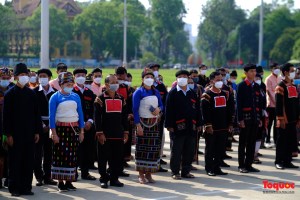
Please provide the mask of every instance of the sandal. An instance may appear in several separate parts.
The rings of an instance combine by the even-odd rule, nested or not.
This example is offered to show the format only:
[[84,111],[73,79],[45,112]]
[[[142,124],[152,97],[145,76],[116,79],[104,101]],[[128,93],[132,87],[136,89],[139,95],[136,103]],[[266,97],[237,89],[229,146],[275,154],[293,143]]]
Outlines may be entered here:
[[181,176],[179,174],[175,174],[171,176],[173,177],[172,178],[175,180],[181,180]]
[[189,173],[184,175],[183,175],[180,177],[187,178],[195,178],[195,176]]
[[156,181],[152,178],[151,174],[146,174],[145,179],[150,183],[155,183]]

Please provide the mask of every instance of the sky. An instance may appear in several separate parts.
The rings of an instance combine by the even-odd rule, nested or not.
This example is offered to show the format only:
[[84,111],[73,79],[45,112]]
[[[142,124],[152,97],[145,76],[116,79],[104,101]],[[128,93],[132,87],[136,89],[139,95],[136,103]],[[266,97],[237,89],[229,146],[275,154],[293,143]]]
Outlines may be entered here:
[[[196,36],[198,32],[198,27],[200,23],[201,19],[201,14],[202,6],[206,4],[207,0],[183,0],[184,3],[187,11],[187,13],[184,19],[185,22],[192,25],[192,36]],[[251,11],[259,5],[261,4],[261,0],[236,0],[236,4],[243,9],[248,10],[249,12]],[[149,1],[150,0],[138,0],[142,3],[143,3],[146,8],[150,8]],[[295,8],[296,8],[300,9],[300,0],[295,0]],[[272,0],[264,0],[264,2],[268,3],[272,3]],[[91,1],[89,0],[77,0],[80,1],[84,1],[82,2]],[[5,0],[0,0],[1,3],[3,4]],[[167,0],[165,1],[169,1],[171,0]]]

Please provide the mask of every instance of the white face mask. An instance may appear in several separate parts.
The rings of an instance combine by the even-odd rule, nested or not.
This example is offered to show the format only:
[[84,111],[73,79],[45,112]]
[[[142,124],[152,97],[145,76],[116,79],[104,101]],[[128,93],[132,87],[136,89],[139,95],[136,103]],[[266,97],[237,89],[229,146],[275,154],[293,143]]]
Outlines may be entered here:
[[232,84],[233,83],[236,83],[236,79],[231,79]]
[[153,73],[156,79],[157,77],[158,79],[159,73],[158,71],[154,71]]
[[37,77],[35,76],[30,77],[30,81],[29,79],[30,83],[36,83],[37,79]]
[[127,82],[123,80],[118,80],[119,85],[124,84]]
[[10,82],[14,82],[14,77],[11,77]]
[[85,83],[86,79],[85,77],[76,77],[75,80],[77,84],[83,85]]
[[279,75],[280,71],[280,69],[274,69],[273,72],[275,75]]
[[218,81],[216,82],[215,82],[214,86],[219,89],[221,89],[223,86],[223,81]]
[[256,80],[255,82],[259,85],[261,85],[261,80]]
[[94,83],[99,84],[101,83],[102,78],[98,77],[100,78],[96,78],[94,79]]
[[26,85],[29,81],[29,77],[27,76],[19,76],[19,80],[18,81],[22,86]]
[[147,86],[151,87],[153,85],[154,81],[155,80],[151,78],[147,78],[145,79],[144,79],[143,83]]
[[91,89],[91,85],[87,84],[84,86],[89,89]]
[[131,86],[132,82],[129,82],[128,80],[127,85],[130,86]]
[[296,73],[294,72],[292,72],[291,74],[290,72],[289,79],[293,80],[295,77]]
[[200,74],[201,72],[201,75],[205,75],[207,70],[201,70]]
[[188,81],[188,79],[186,78],[177,78],[177,84],[182,87],[182,86],[186,86]]
[[49,79],[47,78],[39,78],[39,83],[43,86],[47,86],[49,82]]

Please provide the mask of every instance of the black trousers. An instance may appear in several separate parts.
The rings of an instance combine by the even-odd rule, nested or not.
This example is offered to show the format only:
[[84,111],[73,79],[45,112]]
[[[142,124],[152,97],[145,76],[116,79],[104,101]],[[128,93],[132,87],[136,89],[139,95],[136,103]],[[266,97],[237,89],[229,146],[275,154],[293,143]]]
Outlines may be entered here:
[[37,180],[48,180],[51,178],[51,174],[52,154],[52,147],[53,143],[51,138],[49,138],[49,133],[45,133],[41,135],[40,138],[39,142],[36,144],[35,145],[35,150],[34,169],[34,173]]
[[270,143],[271,133],[272,123],[273,125],[273,138],[275,145],[277,141],[277,132],[278,132],[276,128],[276,109],[274,108],[269,107],[265,110],[267,111],[269,116],[267,117],[269,117],[268,128],[268,132],[266,136],[266,142],[269,143]]
[[258,126],[257,124],[247,124],[246,123],[245,128],[241,128],[240,136],[239,137],[238,156],[239,168],[246,168],[251,167],[253,162],[255,150],[255,145],[257,136]]
[[208,171],[213,171],[218,170],[220,169],[220,165],[223,159],[224,154],[226,145],[227,136],[227,132],[225,131],[221,131],[219,132],[215,132],[212,134],[205,133],[205,145],[206,143],[205,152],[205,170]]
[[189,173],[191,170],[191,165],[193,160],[196,138],[196,133],[192,134],[193,133],[180,134],[176,134],[176,132],[173,132],[171,136],[172,143],[171,152],[170,167],[173,175],[175,174],[179,174],[180,170],[180,166],[182,167],[181,170],[181,175],[185,175]]
[[232,147],[233,135],[232,131],[231,133],[227,132],[226,136],[227,134],[226,145],[225,144],[226,148],[230,148],[231,150]]
[[[98,145],[98,169],[100,176],[101,174],[100,181],[101,182],[115,181],[119,179],[119,175],[122,171],[123,161],[123,156],[124,142],[122,139],[118,140],[113,140],[107,139],[105,143],[102,146],[99,142]],[[107,171],[107,165],[109,161],[110,172],[111,170],[110,177]]]
[[276,153],[275,164],[286,164],[291,162],[292,158],[292,154],[294,146],[294,142],[296,133],[296,123],[289,123],[291,124],[286,124],[286,129],[284,129],[278,128],[278,135],[276,147]]
[[32,188],[33,171],[34,167],[34,143],[32,142],[26,142],[18,140],[14,140],[14,143],[12,147],[9,147],[8,151],[9,167],[8,165],[9,175],[8,174],[9,179],[8,181],[9,187],[9,191],[10,193],[15,192],[21,192],[30,191]]
[[84,139],[82,143],[80,143],[78,151],[79,151],[79,163],[81,170],[81,175],[82,177],[87,176],[89,172],[89,168],[91,167],[91,163],[94,163],[94,154],[95,136],[95,130],[93,126],[92,127],[89,131],[85,131],[84,134]]

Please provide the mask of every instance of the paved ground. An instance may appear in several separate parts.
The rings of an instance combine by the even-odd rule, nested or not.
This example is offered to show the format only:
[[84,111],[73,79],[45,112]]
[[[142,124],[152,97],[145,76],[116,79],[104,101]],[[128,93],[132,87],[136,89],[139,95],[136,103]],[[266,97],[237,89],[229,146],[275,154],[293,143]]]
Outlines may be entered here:
[[[130,174],[130,178],[123,178],[119,179],[126,185],[122,188],[117,188],[111,187],[105,190],[100,188],[99,181],[86,181],[80,180],[73,184],[79,189],[74,192],[58,193],[55,186],[32,187],[35,194],[33,197],[23,196],[17,199],[66,199],[100,199],[107,200],[126,199],[124,200],[134,199],[138,200],[142,199],[146,200],[185,199],[254,199],[273,200],[277,199],[300,200],[300,169],[279,171],[274,168],[274,161],[275,149],[271,149],[259,150],[264,155],[261,158],[264,164],[255,166],[263,172],[257,173],[251,173],[244,175],[237,172],[237,144],[234,142],[234,151],[229,153],[234,159],[225,161],[232,166],[223,170],[230,174],[226,176],[209,177],[205,174],[204,167],[204,157],[199,155],[199,165],[194,165],[199,169],[193,172],[196,178],[192,180],[185,179],[176,181],[171,178],[169,173],[157,173],[153,178],[158,182],[155,184],[148,184],[142,185],[137,182],[137,174],[134,170],[134,162],[130,162],[131,168],[126,169]],[[264,189],[262,180],[267,180],[270,182],[291,182],[296,184],[295,189],[288,189],[278,190],[282,193],[265,193],[275,191],[273,190]],[[7,189],[0,189],[0,199],[12,199]],[[169,164],[169,157],[170,155],[168,135],[166,136],[165,153],[167,156],[166,160]],[[300,161],[297,157],[293,162],[300,167]],[[97,171],[92,171],[92,175],[99,177]],[[203,149],[203,140],[202,138],[200,148]],[[169,168],[168,164],[166,167]]]

